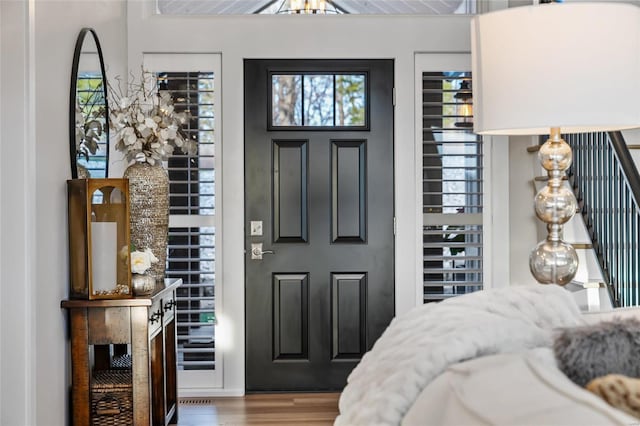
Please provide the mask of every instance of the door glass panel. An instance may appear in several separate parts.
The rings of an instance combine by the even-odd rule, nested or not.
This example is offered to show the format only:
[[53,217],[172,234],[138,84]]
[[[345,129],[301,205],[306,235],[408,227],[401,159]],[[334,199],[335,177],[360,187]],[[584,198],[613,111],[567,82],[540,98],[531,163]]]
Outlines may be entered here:
[[337,126],[365,126],[365,76],[361,74],[355,74],[351,75],[336,75],[335,99],[336,121]]
[[272,124],[275,126],[302,126],[302,75],[272,75]]
[[366,128],[366,112],[368,107],[366,96],[366,74],[301,74],[271,75],[271,127],[359,127]]
[[334,126],[334,121],[333,102],[334,98],[333,75],[304,75],[304,126]]

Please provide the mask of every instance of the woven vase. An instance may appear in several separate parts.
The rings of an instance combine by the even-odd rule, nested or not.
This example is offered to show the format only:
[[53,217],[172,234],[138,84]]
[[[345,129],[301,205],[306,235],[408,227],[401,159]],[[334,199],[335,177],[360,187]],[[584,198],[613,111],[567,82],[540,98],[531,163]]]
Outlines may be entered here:
[[149,248],[158,259],[146,273],[158,280],[164,279],[166,263],[169,211],[169,183],[168,174],[161,164],[153,165],[147,163],[137,162],[128,167],[124,173],[124,177],[129,179],[130,209],[130,236],[131,242],[139,251]]

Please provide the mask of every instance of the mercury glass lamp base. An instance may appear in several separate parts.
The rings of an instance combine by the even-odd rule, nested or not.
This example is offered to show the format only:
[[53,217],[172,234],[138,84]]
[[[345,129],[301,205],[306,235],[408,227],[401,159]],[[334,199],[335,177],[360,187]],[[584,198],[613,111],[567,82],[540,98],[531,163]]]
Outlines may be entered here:
[[572,159],[571,147],[561,137],[560,128],[551,128],[549,139],[541,146],[538,154],[541,165],[547,171],[548,177],[547,185],[539,191],[535,198],[534,205],[537,217],[547,225],[548,234],[546,239],[540,242],[531,253],[529,263],[531,272],[536,280],[542,284],[551,284],[566,285],[575,277],[579,263],[577,254],[573,246],[562,240],[563,225],[571,219],[575,213],[577,204],[573,192],[563,181],[566,169],[571,165]]
[[565,285],[571,282],[576,274],[579,263],[577,253],[572,245],[562,241],[555,241],[544,240],[537,245],[535,249],[531,252],[529,263],[531,272],[538,282],[542,284],[552,284]]

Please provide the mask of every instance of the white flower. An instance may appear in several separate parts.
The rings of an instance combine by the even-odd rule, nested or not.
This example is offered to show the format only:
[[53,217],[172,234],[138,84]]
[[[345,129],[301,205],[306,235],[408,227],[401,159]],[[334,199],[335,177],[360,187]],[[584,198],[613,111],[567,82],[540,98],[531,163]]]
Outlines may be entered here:
[[151,262],[148,253],[144,252],[137,251],[133,251],[131,254],[131,273],[144,274],[151,266]]
[[151,129],[144,123],[140,123],[136,128],[137,132],[145,139],[149,138],[149,137],[152,133],[152,129]]
[[151,263],[155,263],[158,262],[159,259],[153,254],[150,248],[146,248],[144,252],[148,255],[149,258]]
[[127,97],[121,97],[120,100],[118,104],[118,106],[120,109],[124,109],[128,108],[131,104],[131,100]]
[[123,136],[122,137],[123,140],[126,145],[130,145],[136,142],[137,138],[136,134],[134,129],[130,127],[125,127],[122,131]]
[[161,110],[164,115],[169,116],[172,114],[173,114],[174,108],[174,106],[169,104],[170,105],[167,105]]
[[152,130],[157,128],[157,125],[155,120],[153,119],[155,118],[147,117],[144,121],[144,125]]
[[[130,256],[131,260],[131,273],[143,274],[150,268],[152,263],[156,263],[159,259],[154,255],[150,248],[146,248],[146,249],[142,251],[136,250],[131,252]],[[126,246],[122,249],[125,250]]]

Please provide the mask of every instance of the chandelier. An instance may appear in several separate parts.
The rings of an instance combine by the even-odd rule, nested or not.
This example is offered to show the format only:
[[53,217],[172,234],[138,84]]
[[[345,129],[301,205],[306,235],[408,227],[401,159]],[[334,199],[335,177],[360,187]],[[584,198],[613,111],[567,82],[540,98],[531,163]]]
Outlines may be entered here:
[[283,0],[276,13],[279,14],[338,14],[343,12],[338,9],[328,0]]

